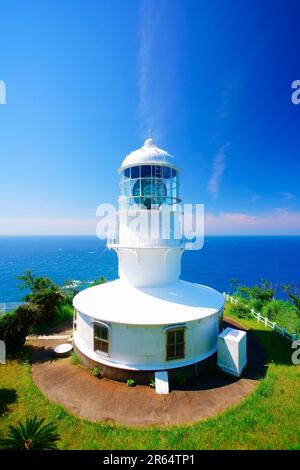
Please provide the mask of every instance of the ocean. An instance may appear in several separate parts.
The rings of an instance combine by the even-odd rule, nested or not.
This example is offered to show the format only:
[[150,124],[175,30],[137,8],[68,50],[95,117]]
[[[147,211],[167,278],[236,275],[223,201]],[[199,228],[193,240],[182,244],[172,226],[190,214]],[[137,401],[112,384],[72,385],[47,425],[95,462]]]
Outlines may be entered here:
[[[277,286],[288,283],[300,286],[299,272],[300,262],[300,236],[208,236],[202,249],[198,251],[189,251],[184,253],[182,261],[182,279],[207,285],[212,287],[222,292],[232,290],[230,281],[234,278],[247,285],[252,285],[265,279]],[[117,278],[117,256],[113,250],[108,250],[105,246],[105,242],[91,236],[79,236],[7,237],[1,236],[0,241],[0,302],[16,302],[21,301],[24,294],[17,286],[19,282],[15,277],[23,274],[28,268],[36,275],[47,276],[60,285],[67,281],[91,281],[104,275],[108,281]]]

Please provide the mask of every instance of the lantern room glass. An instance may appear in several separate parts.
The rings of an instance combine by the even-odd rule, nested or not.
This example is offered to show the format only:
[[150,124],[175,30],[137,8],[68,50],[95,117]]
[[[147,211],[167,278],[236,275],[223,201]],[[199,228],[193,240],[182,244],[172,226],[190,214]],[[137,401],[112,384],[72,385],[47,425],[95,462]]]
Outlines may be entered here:
[[138,165],[126,169],[121,172],[120,190],[120,210],[127,210],[134,207],[133,206],[145,209],[158,209],[165,206],[173,206],[180,203],[179,194],[179,180],[178,173],[175,169],[168,166],[160,165]]

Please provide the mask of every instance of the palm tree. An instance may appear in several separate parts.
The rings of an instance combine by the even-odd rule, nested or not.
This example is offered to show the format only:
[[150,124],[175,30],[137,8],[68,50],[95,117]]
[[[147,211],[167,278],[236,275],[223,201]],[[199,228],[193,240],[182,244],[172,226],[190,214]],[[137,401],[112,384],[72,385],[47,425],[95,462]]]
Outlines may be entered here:
[[16,426],[9,426],[9,437],[5,439],[0,440],[0,448],[14,450],[49,450],[56,449],[56,443],[59,439],[59,435],[56,431],[56,425],[53,423],[44,424],[45,418],[38,419],[36,415],[31,419],[27,418],[24,425],[20,420]]

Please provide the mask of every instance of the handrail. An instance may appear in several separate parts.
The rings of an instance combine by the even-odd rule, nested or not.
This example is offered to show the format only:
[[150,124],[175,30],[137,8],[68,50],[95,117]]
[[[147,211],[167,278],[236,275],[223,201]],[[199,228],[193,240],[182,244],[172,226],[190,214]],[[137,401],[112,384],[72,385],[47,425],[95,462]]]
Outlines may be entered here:
[[[287,338],[291,341],[295,341],[298,340],[298,336],[294,333],[291,333],[287,332],[286,328],[282,327],[282,328],[278,326],[276,322],[272,322],[266,317],[262,316],[262,314],[258,312],[251,308],[250,312],[257,320],[258,322],[262,322],[267,327],[269,327],[281,334],[283,336]],[[224,292],[223,294],[227,301],[228,300],[229,300],[231,304],[237,304],[240,300]]]

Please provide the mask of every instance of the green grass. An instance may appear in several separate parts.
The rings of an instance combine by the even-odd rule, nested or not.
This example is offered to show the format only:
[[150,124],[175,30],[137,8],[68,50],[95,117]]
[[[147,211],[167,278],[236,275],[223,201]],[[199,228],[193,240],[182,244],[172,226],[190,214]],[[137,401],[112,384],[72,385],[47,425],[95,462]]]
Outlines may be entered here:
[[57,308],[57,313],[56,315],[52,326],[56,326],[65,321],[70,320],[73,318],[73,314],[74,310],[73,306],[69,304],[63,304]]
[[72,364],[75,365],[81,365],[81,361],[78,355],[74,352],[72,352],[71,355],[70,359]]
[[[49,402],[31,380],[29,364],[26,360],[30,352],[27,347],[22,357],[0,367],[0,408],[2,415],[0,419],[0,435],[6,435],[9,424],[16,424],[18,420],[36,415],[56,421],[61,440],[57,445],[62,449],[188,449],[299,449],[300,439],[300,367],[292,365],[290,358],[293,351],[290,342],[254,320],[238,320],[240,323],[253,331],[261,342],[265,350],[268,366],[267,373],[253,393],[236,406],[217,416],[190,426],[174,426],[166,428],[128,428],[121,426],[114,426],[99,422],[93,423],[73,417],[60,406]],[[226,310],[226,316],[231,316],[229,305]]]
[[40,323],[33,328],[33,333],[38,334],[47,334],[49,331],[49,329],[56,327],[65,322],[73,319],[73,312],[74,310],[72,305],[66,303],[61,305],[57,307],[55,315],[50,324],[42,324]]

